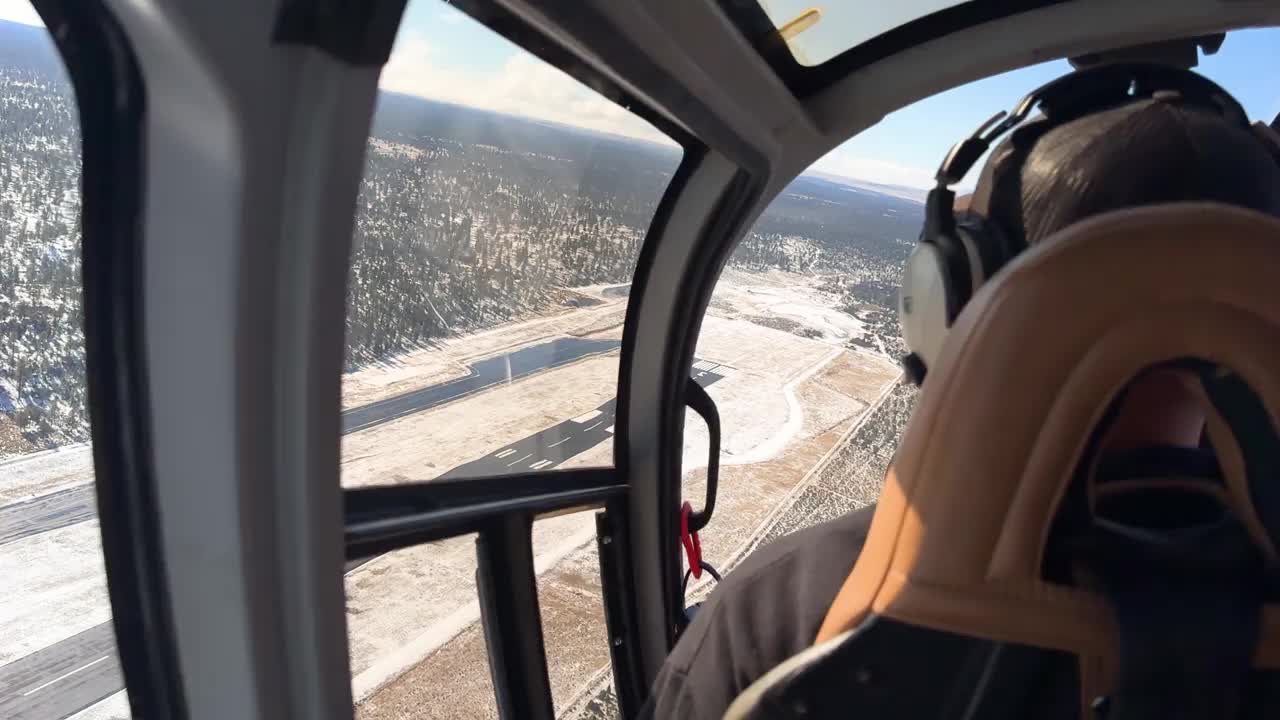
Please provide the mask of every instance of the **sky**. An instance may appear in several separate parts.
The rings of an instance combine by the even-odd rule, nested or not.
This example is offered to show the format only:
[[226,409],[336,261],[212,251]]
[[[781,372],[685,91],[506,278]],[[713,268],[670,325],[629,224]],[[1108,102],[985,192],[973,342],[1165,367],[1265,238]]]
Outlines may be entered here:
[[[381,74],[380,86],[384,89],[659,142],[666,140],[657,130],[458,11],[443,0],[410,0],[390,60]],[[865,181],[924,188],[932,185],[932,174],[950,147],[999,110],[1009,109],[1027,92],[1071,69],[1065,61],[1054,61],[984,79],[921,101],[890,115],[815,163],[814,169]],[[1225,87],[1239,99],[1253,119],[1272,120],[1280,111],[1280,83],[1270,69],[1280,66],[1280,32],[1279,28],[1231,32],[1218,55],[1203,58],[1197,70]],[[952,3],[956,0],[852,0],[831,6],[846,16],[829,15],[796,39],[806,39],[809,59],[826,58],[862,36]],[[0,0],[0,19],[40,24],[27,0]],[[779,23],[810,6],[811,0],[766,0],[768,10]],[[854,11],[862,22],[853,22]]]
[[28,25],[42,26],[41,20],[28,0],[0,0],[0,19],[12,21]]

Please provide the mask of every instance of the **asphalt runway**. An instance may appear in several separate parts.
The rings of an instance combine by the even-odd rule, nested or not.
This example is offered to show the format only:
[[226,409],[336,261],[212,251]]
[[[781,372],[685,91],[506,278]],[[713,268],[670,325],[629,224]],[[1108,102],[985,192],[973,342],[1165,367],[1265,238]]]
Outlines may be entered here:
[[[0,667],[0,718],[19,720],[61,720],[123,689],[124,683],[115,651],[113,629],[108,621]],[[470,376],[344,412],[344,433],[362,429],[469,395],[492,385],[616,348],[617,342],[571,339],[566,343],[554,341],[476,363]],[[452,469],[440,477],[500,475],[550,469],[613,437],[617,400],[612,399],[590,412],[563,422],[493,451],[488,455]],[[55,493],[0,508],[0,543],[93,518],[95,509],[91,485]],[[692,376],[705,388],[726,376],[730,369],[701,359],[694,364]],[[21,505],[35,520],[24,524],[16,510]],[[405,410],[413,403],[394,402],[413,396],[419,403],[416,410]],[[346,563],[348,572],[373,558]]]
[[12,720],[61,720],[124,688],[124,682],[116,653],[112,624],[108,621],[0,667],[0,717]]
[[[616,415],[616,399],[610,399],[595,410],[573,419],[567,420],[514,443],[501,447],[489,455],[458,467],[446,473],[441,477],[488,476],[551,469],[571,458],[611,438],[613,434]],[[693,376],[701,386],[706,387],[723,378],[727,368],[717,371],[722,366],[706,361],[695,361]]]
[[[607,353],[620,347],[620,341],[559,338],[473,363],[467,376],[345,411],[342,416],[342,433],[355,432],[460,399],[498,384],[518,380],[537,372],[558,367],[591,356]],[[56,529],[92,519],[97,515],[93,485],[82,485],[28,500],[0,507],[0,546],[31,535]]]
[[[613,436],[616,413],[616,399],[611,399],[594,410],[541,431],[495,450],[491,454],[456,467],[438,477],[443,478],[482,477],[554,469],[567,460],[600,444]],[[692,375],[699,384],[706,387],[725,377],[729,369],[709,361],[695,361]],[[348,561],[344,569],[349,572],[374,559],[371,557]]]
[[349,410],[342,415],[343,433],[360,430],[452,401],[498,384],[514,381],[536,372],[561,366],[588,356],[601,354],[620,348],[620,341],[576,338],[561,338],[479,361],[469,366],[470,374],[462,378],[435,385]]
[[81,485],[0,507],[0,546],[30,535],[89,520],[96,516],[94,487],[90,485]]

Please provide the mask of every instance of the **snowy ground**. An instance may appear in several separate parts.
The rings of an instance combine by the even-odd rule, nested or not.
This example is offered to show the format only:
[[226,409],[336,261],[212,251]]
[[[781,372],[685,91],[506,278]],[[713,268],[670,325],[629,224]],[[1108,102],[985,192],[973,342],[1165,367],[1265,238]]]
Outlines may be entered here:
[[601,305],[567,311],[557,315],[504,324],[480,333],[443,341],[439,346],[420,350],[343,375],[343,409],[372,402],[466,375],[468,363],[480,358],[553,337],[572,336],[587,336],[620,339],[627,298],[604,296],[600,286],[578,290],[583,294],[601,300]]
[[98,523],[90,521],[17,540],[0,547],[0,573],[6,590],[0,593],[0,666],[81,632],[110,619]]
[[[708,556],[727,556],[746,545],[752,534],[897,374],[886,358],[845,349],[843,343],[861,331],[857,321],[835,310],[835,298],[814,289],[812,279],[783,273],[751,274],[729,271],[719,285],[698,344],[698,357],[731,366],[734,370],[709,389],[719,406],[724,428],[723,466],[715,532],[703,537]],[[400,551],[367,563],[346,577],[353,685],[363,718],[394,717],[414,703],[413,717],[456,717],[492,714],[482,638],[477,629],[474,538],[464,537]],[[595,408],[615,394],[617,354],[588,358],[342,438],[342,482],[345,487],[428,480],[506,444]],[[0,599],[0,665],[108,619],[96,521],[26,538],[0,548],[6,591]],[[600,607],[592,512],[539,520],[534,536],[556,707],[564,709],[594,682],[607,658]],[[626,298],[593,287],[583,292],[602,301],[599,305],[505,326],[414,353],[343,377],[345,408],[459,377],[476,359],[553,337],[620,338]],[[85,446],[37,455],[0,465],[0,505],[92,480],[91,458]],[[691,413],[686,421],[686,496],[702,497],[707,437],[701,420]],[[81,720],[124,717],[127,704],[119,693],[77,716]],[[562,467],[610,464],[613,449],[608,441],[569,460]],[[423,716],[425,699],[441,704]]]
[[91,483],[93,478],[92,455],[88,445],[74,445],[52,450],[43,451],[0,462],[0,505],[5,505],[78,485]]
[[[838,356],[825,355],[792,382],[782,384],[800,399],[803,415],[793,420],[789,413],[760,444],[770,446],[778,435],[787,437],[776,454],[755,463],[723,466],[715,520],[703,535],[704,554],[714,563],[730,560],[768,522],[775,507],[799,487],[809,472],[863,416],[878,394],[850,398],[824,384],[824,372],[847,352],[838,350]],[[538,522],[535,528],[535,551],[541,557],[548,543],[561,548],[581,542],[558,564],[539,563],[540,602],[553,695],[558,713],[568,713],[607,671],[608,646],[604,630],[591,512]],[[431,651],[414,654],[423,661],[405,664],[400,674],[385,678],[390,681],[375,692],[357,676],[356,688],[363,699],[357,715],[363,720],[402,718],[487,718],[495,715],[477,609],[471,608],[473,621],[463,627],[452,614],[446,633],[431,635]],[[863,379],[878,390],[891,383],[897,372],[888,362],[872,360]],[[701,497],[705,481],[705,471],[693,470],[685,480],[685,497]],[[727,419],[743,407],[760,408],[759,402],[744,407],[718,396]],[[469,578],[459,575],[447,581],[453,591]],[[710,388],[712,394],[731,381],[732,377]],[[785,408],[785,402],[765,406]],[[467,571],[475,569],[471,558]]]
[[828,343],[841,344],[864,335],[864,327],[860,321],[838,309],[837,298],[816,288],[813,277],[775,270],[762,273],[749,273],[728,267],[718,284],[712,299],[712,315],[748,320],[754,323],[801,333]]
[[[727,558],[747,545],[777,507],[864,414],[899,373],[886,358],[843,349],[838,345],[856,329],[849,323],[839,332],[830,318],[832,300],[780,273],[761,278],[759,285],[732,285],[716,294],[719,305],[704,321],[697,357],[733,366],[734,372],[708,389],[720,409],[724,431],[721,484],[714,529],[702,538],[707,556]],[[349,601],[359,596],[358,617],[350,617],[354,682],[361,720],[410,717],[483,718],[495,715],[474,591],[474,539],[468,537],[406,552],[385,580],[370,579],[353,594],[356,575],[348,579]],[[553,694],[558,712],[568,712],[605,672],[607,660],[591,512],[538,521],[533,546],[538,557],[540,600]],[[590,365],[589,361],[526,381],[530,386],[543,382],[557,386],[556,401],[569,404],[580,393],[594,402],[601,377]],[[700,498],[704,489],[707,436],[701,420],[691,413],[686,419],[685,497]],[[397,650],[394,638],[380,638],[374,664],[360,670],[378,629],[406,636]],[[608,463],[608,449],[602,446],[573,460],[569,465]],[[757,324],[778,317],[795,317],[809,324],[786,331]],[[447,426],[430,411],[416,416],[423,428]],[[495,406],[528,418],[528,401]],[[376,608],[377,613],[400,616],[365,620]],[[531,399],[537,392],[531,387],[521,393]],[[385,600],[404,594],[389,608]],[[535,407],[544,407],[549,398],[539,398]],[[440,575],[430,569],[439,562]]]

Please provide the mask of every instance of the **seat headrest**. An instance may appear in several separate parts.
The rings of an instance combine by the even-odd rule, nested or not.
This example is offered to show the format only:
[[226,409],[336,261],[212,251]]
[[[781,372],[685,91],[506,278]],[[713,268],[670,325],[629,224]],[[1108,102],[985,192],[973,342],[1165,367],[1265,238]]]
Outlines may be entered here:
[[[1027,251],[981,289],[959,317],[922,392],[887,476],[865,546],[827,615],[817,641],[831,639],[875,614],[925,627],[987,639],[1069,651],[1106,666],[1117,652],[1116,630],[1107,605],[1093,591],[1044,581],[1042,567],[1049,530],[1091,435],[1118,394],[1146,367],[1183,358],[1199,358],[1236,373],[1260,401],[1274,429],[1280,404],[1280,220],[1259,213],[1211,203],[1182,203],[1112,212],[1072,226]],[[1222,418],[1211,413],[1207,428],[1223,470],[1223,500],[1273,562],[1276,550],[1254,507],[1239,444]],[[1280,610],[1266,607],[1257,664],[1280,668]]]

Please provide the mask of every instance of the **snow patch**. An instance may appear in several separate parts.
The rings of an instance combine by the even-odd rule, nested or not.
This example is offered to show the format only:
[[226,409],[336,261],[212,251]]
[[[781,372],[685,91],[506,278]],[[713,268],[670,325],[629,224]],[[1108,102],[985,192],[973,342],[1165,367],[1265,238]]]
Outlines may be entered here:
[[8,663],[111,619],[99,526],[94,520],[27,537],[6,544],[0,554],[0,577],[5,578],[4,592],[0,594],[0,665]]
[[72,486],[90,484],[94,479],[93,461],[91,447],[87,444],[76,444],[15,457],[0,461],[0,505],[7,505],[65,489]]

